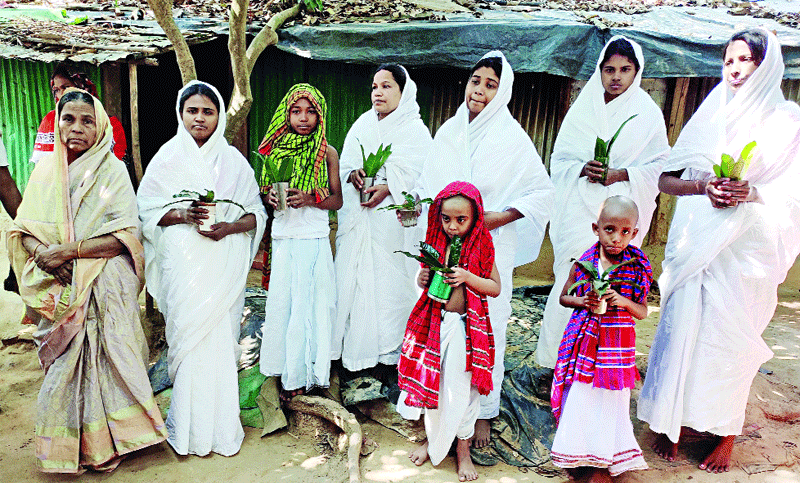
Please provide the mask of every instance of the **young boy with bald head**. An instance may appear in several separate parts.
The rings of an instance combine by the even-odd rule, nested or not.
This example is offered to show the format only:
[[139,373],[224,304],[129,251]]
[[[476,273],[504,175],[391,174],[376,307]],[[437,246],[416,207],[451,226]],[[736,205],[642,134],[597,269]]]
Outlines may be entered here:
[[[551,397],[552,406],[558,425],[551,453],[554,465],[567,469],[576,478],[588,476],[589,481],[612,481],[611,477],[629,470],[648,468],[634,435],[629,413],[630,391],[640,377],[635,364],[635,319],[643,319],[647,314],[646,296],[652,281],[652,271],[646,255],[638,248],[628,244],[637,235],[638,209],[632,200],[622,195],[607,198],[592,228],[599,241],[581,256],[580,261],[591,263],[600,274],[612,267],[610,288],[600,297],[592,288],[591,283],[580,284],[571,295],[570,288],[577,282],[589,280],[589,272],[584,265],[576,262],[561,294],[560,304],[574,309],[559,346]],[[601,301],[607,304],[606,312],[602,313]]]

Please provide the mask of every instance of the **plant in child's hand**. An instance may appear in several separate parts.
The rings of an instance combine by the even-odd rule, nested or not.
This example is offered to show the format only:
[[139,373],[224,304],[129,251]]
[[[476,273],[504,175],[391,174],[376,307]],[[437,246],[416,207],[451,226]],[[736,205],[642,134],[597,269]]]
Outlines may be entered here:
[[289,182],[291,178],[293,169],[293,164],[292,160],[288,158],[284,158],[281,160],[274,160],[255,151],[253,153],[262,160],[262,165],[269,178],[269,182],[272,183]]
[[757,145],[756,141],[752,141],[743,148],[737,161],[735,161],[731,155],[724,153],[721,156],[721,160],[720,164],[714,164],[713,169],[714,173],[717,178],[727,178],[736,181],[742,180],[749,166],[751,161],[755,155],[755,149]]
[[609,141],[605,141],[597,136],[594,152],[594,159],[602,165],[604,169],[604,172],[600,182],[605,182],[608,172],[610,151],[625,124],[639,114],[634,114],[624,121]]
[[622,266],[638,261],[638,258],[632,258],[611,266],[600,274],[594,264],[586,260],[579,260],[575,261],[586,271],[587,278],[576,282],[568,289],[567,293],[571,293],[581,285],[591,285],[592,291],[598,294],[600,301],[600,307],[592,312],[600,314],[605,313],[606,307],[605,300],[601,299],[610,287],[612,283],[632,285],[638,289],[639,285],[627,280],[609,277],[613,271]]
[[429,267],[431,271],[435,272],[431,280],[428,290],[428,297],[441,302],[447,302],[452,292],[452,286],[446,283],[444,279],[443,273],[454,273],[453,267],[457,266],[460,259],[461,253],[463,246],[463,240],[458,236],[453,236],[449,244],[449,253],[445,262],[440,262],[441,254],[432,246],[423,242],[420,243],[420,251],[421,255],[417,256],[405,251],[397,251],[424,264]]

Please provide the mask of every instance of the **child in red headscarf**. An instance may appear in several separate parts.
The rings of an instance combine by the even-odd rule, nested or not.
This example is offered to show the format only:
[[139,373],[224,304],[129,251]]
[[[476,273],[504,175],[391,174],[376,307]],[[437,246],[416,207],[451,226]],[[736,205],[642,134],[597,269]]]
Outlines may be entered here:
[[484,221],[484,210],[481,195],[475,186],[466,182],[452,182],[438,194],[430,209],[426,241],[448,260],[448,247],[452,238],[458,235],[463,241],[459,262],[445,278],[445,282],[454,288],[448,301],[443,303],[428,296],[431,268],[423,267],[416,281],[424,291],[409,317],[399,364],[399,383],[402,390],[397,410],[407,419],[417,419],[424,411],[427,440],[409,457],[418,466],[430,459],[435,466],[446,456],[454,439],[458,437],[457,452],[458,474],[460,481],[477,480],[477,473],[471,459],[469,448],[479,410],[478,396],[492,390],[492,370],[494,363],[494,344],[486,297],[496,297],[500,292],[500,278],[494,259],[494,246]]

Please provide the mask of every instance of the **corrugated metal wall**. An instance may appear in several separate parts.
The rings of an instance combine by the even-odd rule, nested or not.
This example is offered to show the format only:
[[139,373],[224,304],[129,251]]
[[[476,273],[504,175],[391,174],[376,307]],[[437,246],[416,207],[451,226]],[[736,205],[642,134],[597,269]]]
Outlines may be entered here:
[[[34,62],[11,59],[0,59],[0,90],[2,97],[0,104],[0,127],[3,133],[3,142],[7,150],[10,171],[21,191],[23,192],[33,166],[29,161],[35,141],[36,132],[43,117],[55,107],[49,85],[49,79],[53,65],[42,62]],[[99,91],[102,87],[99,68],[92,66],[83,66],[85,71],[95,82]]]

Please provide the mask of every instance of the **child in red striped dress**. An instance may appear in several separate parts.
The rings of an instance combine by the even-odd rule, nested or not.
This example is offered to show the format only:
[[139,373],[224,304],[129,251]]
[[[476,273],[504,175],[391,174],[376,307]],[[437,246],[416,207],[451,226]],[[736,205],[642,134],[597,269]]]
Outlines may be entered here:
[[[593,229],[600,240],[583,254],[579,261],[591,263],[600,274],[614,265],[623,264],[610,271],[611,286],[600,298],[589,283],[579,284],[573,296],[569,292],[574,283],[588,280],[588,270],[580,263],[576,263],[561,293],[560,304],[575,309],[562,337],[552,386],[551,403],[558,425],[551,453],[554,465],[564,468],[576,479],[588,476],[590,481],[607,481],[624,471],[648,468],[634,434],[629,414],[630,392],[639,376],[635,363],[635,319],[643,319],[647,314],[646,296],[652,281],[652,271],[646,254],[628,243],[637,234],[638,210],[634,202],[623,196],[613,196],[605,201]],[[605,313],[598,315],[604,305],[608,306]]]

